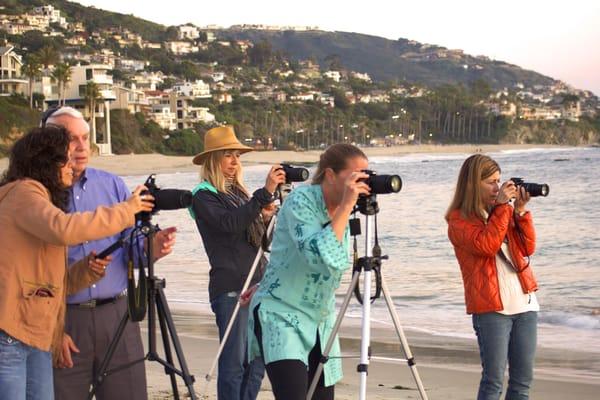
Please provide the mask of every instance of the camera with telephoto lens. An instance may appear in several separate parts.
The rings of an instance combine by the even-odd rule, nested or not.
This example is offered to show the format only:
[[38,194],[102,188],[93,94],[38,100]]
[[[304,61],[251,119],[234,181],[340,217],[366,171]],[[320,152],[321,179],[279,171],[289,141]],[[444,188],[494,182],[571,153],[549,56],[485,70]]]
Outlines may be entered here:
[[517,187],[523,187],[528,194],[532,197],[536,197],[541,196],[546,197],[549,193],[549,187],[547,184],[543,184],[524,182],[523,178],[514,177],[510,179]]
[[381,194],[396,193],[400,191],[402,187],[402,181],[399,175],[377,175],[375,171],[369,170],[362,170],[363,174],[364,173],[370,176],[362,180],[369,186],[371,190],[371,194]]
[[309,176],[309,172],[308,169],[301,167],[294,167],[289,164],[281,164],[281,169],[285,172],[286,178],[286,184],[289,184],[293,182],[303,182],[307,180]]
[[174,210],[184,208],[191,206],[193,198],[192,192],[187,190],[171,189],[161,189],[155,184],[156,174],[151,174],[143,185],[148,189],[141,192],[142,195],[149,194],[154,197],[154,207],[150,214],[154,214],[162,210]]

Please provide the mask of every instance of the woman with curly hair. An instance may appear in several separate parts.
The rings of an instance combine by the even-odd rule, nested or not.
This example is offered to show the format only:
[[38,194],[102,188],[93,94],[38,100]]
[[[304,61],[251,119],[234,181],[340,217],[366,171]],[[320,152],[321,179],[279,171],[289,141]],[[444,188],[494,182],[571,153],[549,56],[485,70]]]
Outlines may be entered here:
[[141,211],[150,211],[153,206],[150,196],[146,201],[140,194],[144,186],[139,186],[128,200],[112,207],[100,207],[94,212],[67,214],[68,188],[73,182],[73,173],[69,154],[70,137],[63,128],[49,126],[31,131],[16,142],[11,151],[9,165],[0,182],[0,298],[0,400],[53,400],[52,350],[59,350],[62,334],[66,296],[90,285],[102,277],[110,259],[97,260],[93,252],[68,270],[66,264],[66,246],[115,234],[135,223],[135,214]]

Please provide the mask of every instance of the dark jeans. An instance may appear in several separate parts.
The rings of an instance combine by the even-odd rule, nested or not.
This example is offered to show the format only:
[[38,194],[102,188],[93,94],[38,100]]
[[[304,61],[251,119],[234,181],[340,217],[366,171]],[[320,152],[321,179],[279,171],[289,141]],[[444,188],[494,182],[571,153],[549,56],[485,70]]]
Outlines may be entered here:
[[[217,385],[218,399],[223,400],[253,400],[257,397],[264,375],[264,366],[262,359],[258,358],[249,363],[247,361],[247,343],[248,307],[241,307],[219,360]],[[216,321],[219,331],[219,337],[221,341],[238,300],[238,293],[232,292],[220,295],[211,301],[211,307],[216,316]]]
[[24,344],[0,330],[0,400],[54,400],[52,388],[52,357],[51,353],[40,350]]
[[[283,360],[272,362],[266,365],[266,369],[273,391],[274,396],[276,400],[305,400],[320,360],[322,356],[320,345],[320,339],[317,332],[316,344],[309,354],[309,363],[308,368],[302,361],[296,360]],[[318,384],[313,395],[312,400],[334,400],[334,386],[324,387],[324,375],[321,374]],[[261,352],[262,352],[262,329],[258,314],[259,305],[254,308],[254,332],[260,344]]]
[[474,328],[477,336],[483,370],[477,400],[498,400],[502,393],[504,376],[507,362],[509,367],[509,380],[505,400],[527,400],[529,396],[529,391],[533,378],[533,369],[537,338],[537,312],[528,312],[512,315],[493,313],[476,314],[472,316]]

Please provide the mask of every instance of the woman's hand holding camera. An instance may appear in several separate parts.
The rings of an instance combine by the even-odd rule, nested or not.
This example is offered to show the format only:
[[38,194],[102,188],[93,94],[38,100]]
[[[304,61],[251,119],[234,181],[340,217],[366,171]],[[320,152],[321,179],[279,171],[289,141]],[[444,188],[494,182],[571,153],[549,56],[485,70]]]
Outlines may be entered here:
[[352,209],[356,203],[358,199],[359,195],[369,195],[371,190],[367,183],[364,181],[370,176],[363,172],[354,172],[344,181],[344,191],[342,200],[341,207],[345,209]]
[[523,214],[526,210],[525,209],[526,204],[528,203],[531,197],[529,193],[526,191],[524,187],[518,187],[516,193],[515,201],[514,204],[515,212],[519,214]]
[[269,193],[274,194],[278,186],[279,185],[285,183],[285,173],[281,165],[275,165],[271,167],[271,168],[267,177],[266,182],[264,187]]
[[504,204],[508,203],[511,199],[515,198],[517,194],[517,186],[510,180],[503,183],[496,198],[496,204]]
[[508,203],[511,199],[515,199],[514,205],[515,211],[519,214],[525,213],[525,206],[529,201],[531,197],[524,187],[515,185],[513,181],[509,180],[502,185],[500,189],[499,193],[496,199],[496,204],[503,204]]
[[139,212],[150,212],[154,207],[154,197],[148,193],[142,194],[143,191],[147,191],[147,187],[141,185],[136,187],[136,188],[132,194],[126,201],[134,208],[136,214]]

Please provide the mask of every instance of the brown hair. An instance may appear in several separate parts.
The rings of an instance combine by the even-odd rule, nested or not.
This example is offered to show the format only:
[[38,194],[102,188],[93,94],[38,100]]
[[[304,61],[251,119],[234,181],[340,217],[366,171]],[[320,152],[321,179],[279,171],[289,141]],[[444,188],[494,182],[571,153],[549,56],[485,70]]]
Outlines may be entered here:
[[485,207],[481,198],[481,189],[480,182],[497,172],[502,172],[497,162],[488,156],[480,154],[476,154],[467,158],[464,162],[460,170],[454,196],[445,216],[447,222],[451,212],[457,209],[461,209],[461,213],[464,218],[470,218],[475,217],[485,219],[484,213]]
[[68,154],[70,142],[70,137],[65,128],[49,125],[43,128],[34,128],[15,142],[10,152],[8,168],[0,179],[0,186],[19,180],[28,178],[40,182],[50,193],[51,202],[57,207],[66,212],[68,208],[69,190],[63,185],[61,177],[61,168],[67,163],[69,158]]
[[355,146],[350,144],[338,143],[330,146],[321,154],[317,168],[317,170],[313,177],[312,184],[320,184],[323,182],[325,175],[326,168],[331,168],[336,173],[337,173],[345,168],[349,159],[357,157],[361,157],[367,160],[367,157],[362,150]]

